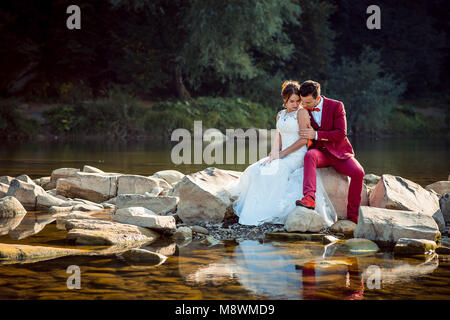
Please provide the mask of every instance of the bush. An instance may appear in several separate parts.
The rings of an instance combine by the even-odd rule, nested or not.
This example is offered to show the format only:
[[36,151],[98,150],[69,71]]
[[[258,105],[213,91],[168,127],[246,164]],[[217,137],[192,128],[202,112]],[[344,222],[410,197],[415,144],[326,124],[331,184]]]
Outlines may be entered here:
[[380,131],[385,130],[393,108],[397,105],[399,96],[404,92],[406,87],[404,83],[397,82],[393,76],[384,72],[380,60],[380,55],[378,51],[365,47],[357,62],[344,57],[341,64],[335,67],[328,83],[328,89],[332,98],[336,98],[344,103],[347,115],[348,127],[349,134],[365,134],[378,135]]
[[168,101],[160,102],[153,106],[150,112],[148,112],[145,121],[145,128],[147,132],[151,134],[170,138],[172,131],[178,128],[185,128],[193,131],[194,120],[202,121],[202,126],[204,130],[208,128],[215,128],[221,130],[224,134],[226,129],[247,128],[270,128],[274,126],[275,112],[269,108],[240,98],[222,98],[200,97],[189,102],[173,101]]
[[22,114],[19,109],[20,101],[16,99],[0,99],[0,134],[1,140],[27,140],[29,139],[38,133],[38,125],[37,121],[33,120],[26,119]]

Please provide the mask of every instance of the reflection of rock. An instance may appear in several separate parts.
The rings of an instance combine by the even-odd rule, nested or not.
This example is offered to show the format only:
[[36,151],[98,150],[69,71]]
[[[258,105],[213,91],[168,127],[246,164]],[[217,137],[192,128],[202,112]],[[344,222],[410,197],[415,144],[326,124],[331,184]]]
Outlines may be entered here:
[[25,214],[21,214],[13,217],[0,217],[0,235],[5,235],[9,233],[9,232],[17,227],[25,216]]
[[152,211],[142,207],[130,207],[128,208],[118,209],[113,216],[113,220],[119,222],[158,230],[167,231],[171,231],[176,229],[176,222],[174,217],[170,216],[161,216],[156,214]]
[[48,195],[43,188],[34,184],[28,183],[15,179],[11,181],[7,196],[13,196],[23,205],[25,209],[30,210],[36,210],[36,199],[38,195]]
[[0,201],[0,218],[10,218],[14,217],[18,215],[23,215],[27,213],[25,209],[22,205],[16,198],[11,196],[6,196],[8,197],[1,198]]
[[375,259],[370,257],[358,258],[358,263],[364,279],[373,279],[377,269],[379,272],[381,289],[384,285],[402,282],[406,282],[417,281],[418,277],[433,273],[438,266],[439,263],[438,256],[435,254],[427,258],[427,259],[424,263],[423,260],[415,259],[396,259],[386,254],[381,263],[379,258]]
[[135,264],[136,263],[148,265],[153,265],[155,266],[163,264],[166,261],[167,257],[159,253],[154,252],[143,249],[134,248],[117,255],[120,257],[131,263]]
[[156,214],[160,215],[164,215],[168,213],[176,210],[179,199],[178,197],[168,196],[156,196],[140,194],[124,194],[116,196],[116,205],[117,209],[132,207],[143,207],[154,212]]
[[313,241],[322,242],[324,237],[325,237],[325,234],[312,233],[284,232],[268,232],[266,233],[265,234],[265,238],[275,240],[292,240],[309,241]]
[[180,201],[178,205],[177,213],[181,220],[188,224],[195,224],[207,222],[218,223],[222,221],[227,215],[232,213],[231,203],[229,190],[225,189],[229,185],[236,181],[238,177],[226,171],[210,167],[198,172],[186,176],[174,187],[172,195],[179,197]]
[[91,245],[107,245],[137,243],[145,244],[155,241],[159,236],[157,233],[146,228],[116,222],[101,220],[87,220],[74,219],[70,220],[67,220],[65,226],[68,231],[66,239],[73,240],[78,244]]
[[394,244],[398,239],[403,238],[426,239],[435,241],[441,236],[436,223],[431,216],[416,212],[396,210],[392,210],[370,207],[361,206],[359,210],[359,217],[357,226],[354,232],[355,238],[364,238],[389,244]]
[[11,263],[12,262],[19,262],[40,261],[52,259],[58,257],[72,255],[77,255],[86,253],[85,250],[70,249],[49,247],[37,246],[24,245],[10,244],[0,244],[0,258],[1,262]]
[[160,243],[158,240],[157,242],[147,245],[141,248],[161,254],[165,256],[169,256],[176,255],[177,253],[177,244],[173,242],[169,243]]
[[44,213],[37,213],[29,212],[17,227],[9,233],[11,239],[16,240],[20,240],[30,236],[38,233],[43,230],[45,226],[52,222],[56,219],[53,215]]
[[422,255],[430,252],[435,250],[437,246],[435,242],[430,240],[420,239],[400,238],[397,242],[394,248],[395,254],[400,255]]
[[433,217],[442,232],[445,227],[442,223],[443,219],[439,206],[439,200],[436,194],[426,190],[419,185],[411,181],[398,176],[393,176],[388,174],[384,174],[371,194],[369,202],[372,207],[419,212]]
[[326,223],[324,219],[316,212],[312,210],[303,207],[297,206],[292,212],[288,214],[284,227],[289,232],[318,232],[326,227]]

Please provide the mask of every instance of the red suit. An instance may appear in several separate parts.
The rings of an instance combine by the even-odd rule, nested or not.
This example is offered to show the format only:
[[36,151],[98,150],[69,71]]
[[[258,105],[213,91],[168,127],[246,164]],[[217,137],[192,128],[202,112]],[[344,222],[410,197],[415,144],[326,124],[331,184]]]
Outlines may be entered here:
[[363,184],[364,171],[362,167],[354,157],[354,151],[347,137],[346,113],[342,102],[321,96],[323,100],[321,126],[316,123],[310,111],[308,111],[311,119],[311,125],[317,132],[317,138],[307,152],[304,159],[304,170],[303,193],[315,198],[316,186],[316,168],[330,166],[334,167],[337,171],[351,178],[348,196],[347,215],[347,219],[357,223],[359,206],[361,201],[361,196]]

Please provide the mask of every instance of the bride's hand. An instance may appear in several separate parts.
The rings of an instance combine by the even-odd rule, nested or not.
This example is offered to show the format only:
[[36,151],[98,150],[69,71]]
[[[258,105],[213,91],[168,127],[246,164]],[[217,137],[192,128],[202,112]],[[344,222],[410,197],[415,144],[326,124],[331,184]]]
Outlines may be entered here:
[[279,155],[279,153],[273,154],[271,153],[273,152],[269,153],[269,158],[262,163],[262,166],[264,166],[272,161],[280,158]]

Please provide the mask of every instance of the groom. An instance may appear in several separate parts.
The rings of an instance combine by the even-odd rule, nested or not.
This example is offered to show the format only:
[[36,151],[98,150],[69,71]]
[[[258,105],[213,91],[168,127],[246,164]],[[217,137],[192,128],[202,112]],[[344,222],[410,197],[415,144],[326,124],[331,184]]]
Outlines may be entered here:
[[351,178],[348,196],[347,215],[347,219],[356,223],[358,219],[358,212],[361,200],[364,172],[363,168],[355,158],[353,149],[347,137],[346,113],[342,102],[330,99],[320,95],[320,83],[309,80],[302,83],[300,87],[300,94],[303,107],[307,109],[310,116],[312,128],[304,129],[300,129],[300,138],[313,140],[313,143],[307,152],[304,158],[304,170],[303,191],[304,197],[300,200],[296,200],[296,205],[312,209],[315,209],[316,177],[316,168],[330,166],[334,167],[337,171]]

